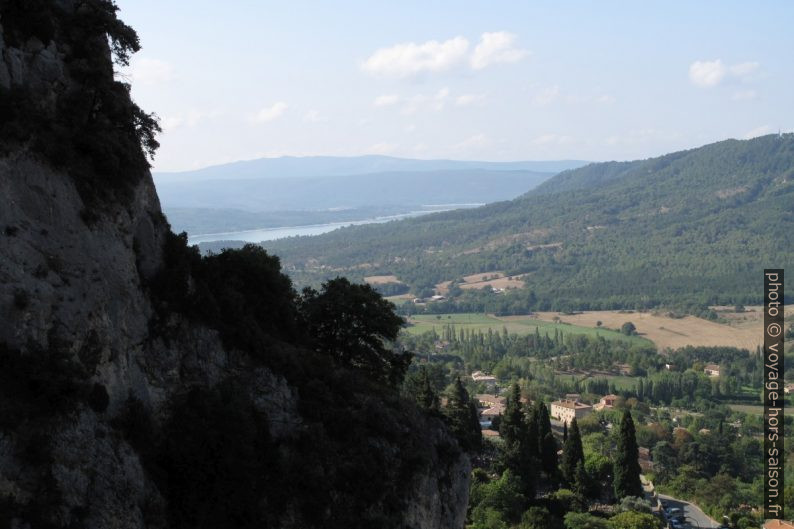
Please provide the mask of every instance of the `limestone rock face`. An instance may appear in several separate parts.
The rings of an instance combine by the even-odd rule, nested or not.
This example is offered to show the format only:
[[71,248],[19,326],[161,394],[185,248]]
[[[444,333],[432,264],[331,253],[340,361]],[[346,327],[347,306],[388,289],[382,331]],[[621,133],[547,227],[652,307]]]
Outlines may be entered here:
[[[170,337],[161,337],[152,327],[154,308],[144,283],[163,267],[162,247],[170,228],[164,218],[150,174],[144,174],[125,203],[106,203],[97,209],[84,203],[72,177],[22,147],[0,157],[0,346],[32,356],[41,351],[58,350],[83,365],[91,374],[89,382],[105,388],[108,406],[96,408],[83,403],[67,415],[27,421],[0,430],[0,520],[4,501],[10,498],[27,513],[12,519],[12,527],[36,527],[36,506],[45,501],[52,510],[43,520],[55,526],[126,529],[167,526],[163,494],[145,470],[140,454],[114,428],[113,422],[131,394],[158,418],[167,414],[170,401],[194,387],[210,388],[232,376],[242,381],[255,406],[270,417],[270,436],[277,442],[286,442],[304,427],[298,405],[300,394],[284,377],[264,367],[257,367],[242,353],[225,349],[217,332],[174,313],[169,319]],[[433,457],[431,466],[418,470],[403,493],[405,509],[403,526],[407,528],[450,529],[464,527],[470,466],[467,458],[456,452],[449,458]],[[6,45],[0,25],[0,87],[20,86],[42,94],[44,102],[56,95],[60,85],[69,83],[56,44],[31,40],[19,49]],[[430,452],[453,441],[440,426],[424,434]],[[46,431],[48,451],[45,458],[36,456],[37,439],[30,434],[32,423],[38,431]]]

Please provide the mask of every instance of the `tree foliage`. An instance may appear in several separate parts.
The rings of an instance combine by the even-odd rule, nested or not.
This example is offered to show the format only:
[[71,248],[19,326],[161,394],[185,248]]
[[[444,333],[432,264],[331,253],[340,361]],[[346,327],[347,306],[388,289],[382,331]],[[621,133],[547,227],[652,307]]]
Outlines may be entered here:
[[648,160],[594,164],[561,174],[520,198],[475,209],[447,212],[395,223],[352,227],[309,239],[278,241],[269,246],[297,269],[294,276],[317,281],[317,274],[307,267],[313,258],[332,268],[351,268],[360,263],[381,263],[380,267],[366,272],[395,274],[415,292],[458,277],[497,271],[513,274],[532,274],[531,286],[506,293],[467,291],[451,302],[429,304],[427,310],[519,314],[531,310],[593,310],[636,309],[663,306],[710,315],[708,304],[760,304],[759,289],[752,287],[763,272],[755,256],[767,255],[771,261],[785,264],[794,261],[794,218],[790,206],[794,192],[794,134],[765,136],[745,141],[729,140]]
[[60,90],[49,93],[46,83],[30,86],[13,85],[10,89],[0,88],[0,152],[23,145],[44,156],[51,164],[67,171],[73,177],[82,196],[94,209],[100,205],[96,198],[127,198],[132,188],[149,169],[149,162],[159,145],[155,137],[160,130],[156,117],[141,110],[130,98],[130,86],[116,79],[113,64],[127,65],[131,55],[141,49],[136,32],[117,18],[117,7],[112,0],[84,0],[80,2],[60,2],[56,0],[1,0],[0,9],[3,14],[3,38],[9,46],[22,47],[33,38],[46,46],[55,43],[65,68],[65,77],[59,80]]
[[575,417],[571,422],[567,439],[564,443],[561,470],[564,478],[568,483],[572,485],[576,483],[577,466],[584,465],[584,455],[579,428]]
[[470,397],[461,381],[458,377],[451,387],[448,393],[447,403],[443,410],[444,415],[451,430],[458,439],[463,449],[470,452],[478,452],[481,446],[482,438],[480,424],[475,402]]
[[641,471],[638,460],[638,446],[636,440],[634,423],[629,410],[624,410],[618,433],[614,465],[614,489],[616,497],[621,499],[628,496],[643,497],[643,492],[640,477]]
[[340,364],[361,370],[376,378],[395,386],[401,382],[411,358],[411,354],[397,354],[388,347],[386,342],[394,340],[404,322],[402,318],[393,313],[393,304],[383,299],[370,285],[353,284],[345,278],[337,278],[324,283],[320,291],[309,288],[304,289],[299,302],[299,308],[316,350],[328,355]]

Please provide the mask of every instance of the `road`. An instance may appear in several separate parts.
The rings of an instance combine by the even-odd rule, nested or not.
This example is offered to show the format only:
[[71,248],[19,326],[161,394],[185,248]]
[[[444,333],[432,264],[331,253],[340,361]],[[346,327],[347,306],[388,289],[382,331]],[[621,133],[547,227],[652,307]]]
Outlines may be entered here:
[[717,528],[720,524],[715,521],[708,516],[697,506],[691,503],[665,495],[659,494],[660,500],[665,501],[670,508],[676,507],[681,508],[685,517],[687,522],[694,528]]

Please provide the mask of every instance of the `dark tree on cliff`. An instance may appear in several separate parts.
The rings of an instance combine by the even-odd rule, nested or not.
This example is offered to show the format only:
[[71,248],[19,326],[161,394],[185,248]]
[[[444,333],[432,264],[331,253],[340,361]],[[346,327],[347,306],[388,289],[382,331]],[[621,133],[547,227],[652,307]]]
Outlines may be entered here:
[[443,411],[450,428],[466,452],[479,451],[481,444],[481,431],[476,407],[462,383],[459,377],[449,392],[447,403]]
[[624,410],[617,442],[616,454],[614,464],[614,489],[616,497],[620,499],[627,496],[642,497],[642,487],[640,479],[641,471],[638,460],[638,448],[633,420],[629,410]]
[[396,339],[404,320],[393,312],[394,306],[368,285],[352,284],[345,278],[338,277],[323,284],[319,292],[311,288],[304,289],[299,304],[299,310],[305,322],[312,345],[319,352],[329,355],[340,365],[363,371],[377,379],[395,386],[402,381],[411,356],[394,352],[387,347],[386,342]]
[[561,468],[563,476],[569,484],[575,484],[576,474],[576,468],[580,463],[584,465],[584,456],[580,433],[575,417],[571,422],[567,440],[564,445]]
[[149,160],[159,146],[155,136],[160,130],[156,117],[141,110],[131,99],[129,85],[116,79],[113,65],[127,66],[131,55],[141,49],[136,32],[117,18],[118,8],[112,0],[83,0],[79,2],[63,2],[55,0],[0,0],[4,40],[7,46],[22,48],[33,38],[47,46],[54,42],[64,67],[64,75],[54,90],[43,84],[37,88],[12,84],[10,88],[0,88],[0,150],[21,144],[44,156],[53,166],[67,170],[74,179],[84,199],[111,196],[116,192],[128,193],[149,168]]

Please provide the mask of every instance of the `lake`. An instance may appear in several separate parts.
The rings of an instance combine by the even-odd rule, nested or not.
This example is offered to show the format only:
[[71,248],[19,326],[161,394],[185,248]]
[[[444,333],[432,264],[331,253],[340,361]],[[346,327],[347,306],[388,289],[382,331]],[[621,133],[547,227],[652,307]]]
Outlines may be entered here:
[[189,235],[189,244],[193,245],[206,242],[234,240],[255,243],[295,236],[311,236],[323,234],[347,226],[381,223],[415,217],[432,213],[448,211],[456,209],[478,207],[484,204],[448,204],[440,205],[425,206],[429,209],[417,210],[399,214],[352,221],[336,222],[323,224],[286,227],[267,228],[230,232]]

